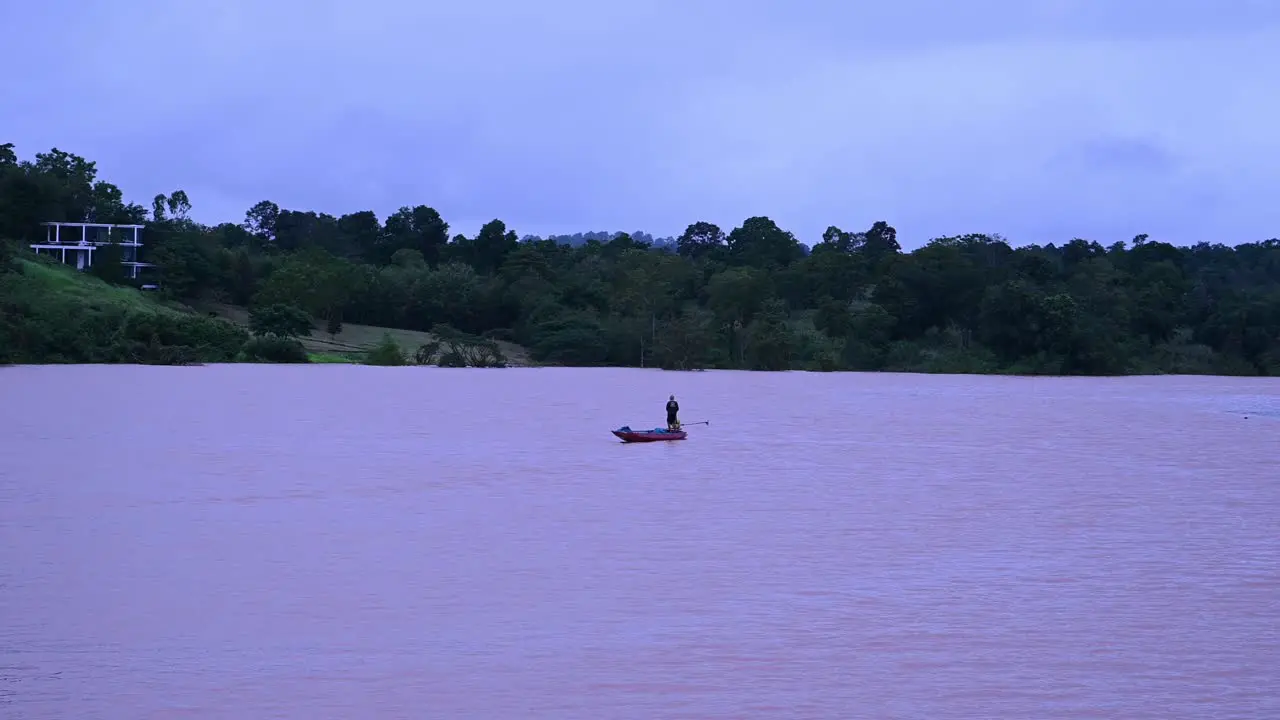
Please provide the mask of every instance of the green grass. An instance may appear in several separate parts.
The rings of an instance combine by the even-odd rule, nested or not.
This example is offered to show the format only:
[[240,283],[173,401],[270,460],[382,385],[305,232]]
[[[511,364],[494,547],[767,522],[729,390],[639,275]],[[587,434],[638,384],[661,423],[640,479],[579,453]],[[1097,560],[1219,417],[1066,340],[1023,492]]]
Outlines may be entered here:
[[[351,324],[344,324],[341,332],[331,336],[321,328],[314,329],[311,336],[300,339],[314,362],[360,362],[368,351],[382,341],[383,335],[390,335],[406,354],[410,356],[421,346],[436,339],[432,334],[418,331]],[[249,314],[247,308],[226,304],[209,304],[208,310],[247,329]],[[509,366],[527,366],[532,364],[526,349],[512,343],[498,342],[500,348],[507,357]]]
[[11,272],[0,273],[0,360],[23,363],[100,363],[185,364],[232,361],[244,343],[245,334],[232,323],[201,315],[180,304],[164,300],[162,295],[113,285],[70,267],[31,256],[13,258]]
[[[91,312],[112,307],[159,314],[182,315],[195,314],[194,309],[179,303],[165,300],[158,294],[129,287],[113,286],[88,273],[78,271],[73,267],[36,257],[17,258],[21,272],[2,275],[3,294],[11,300],[39,307],[75,307]],[[435,340],[431,333],[360,325],[344,325],[341,332],[332,336],[318,329],[301,341],[312,362],[325,364],[358,363],[363,361],[364,355],[389,334],[409,357],[422,345]],[[200,308],[248,329],[248,310],[242,307],[220,304],[213,304]],[[511,343],[499,342],[500,346],[512,366],[530,365],[527,350]]]
[[78,271],[72,267],[34,259],[22,258],[17,261],[22,272],[6,276],[11,296],[33,302],[70,301],[89,309],[99,309],[111,306],[158,313],[175,314],[188,312],[181,307],[162,302],[159,297],[130,287],[113,286],[90,274]]
[[350,356],[339,354],[323,352],[309,352],[308,355],[311,362],[318,364],[351,364],[358,363],[359,360]]
[[177,313],[177,311],[131,287],[119,287],[111,286],[87,273],[82,273],[68,266],[48,265],[40,261],[23,259],[18,261],[23,273],[10,276],[10,281],[18,285],[12,289],[20,293],[38,293],[38,299],[74,300],[87,307],[99,307],[110,305],[129,307],[138,310],[150,310],[159,313]]

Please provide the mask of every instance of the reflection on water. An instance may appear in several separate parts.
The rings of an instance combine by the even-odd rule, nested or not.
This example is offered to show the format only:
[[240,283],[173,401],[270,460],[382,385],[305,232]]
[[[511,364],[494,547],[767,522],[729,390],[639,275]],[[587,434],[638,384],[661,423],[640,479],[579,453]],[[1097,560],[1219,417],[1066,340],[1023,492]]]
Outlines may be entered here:
[[[1280,421],[1280,383],[1204,378],[1063,379],[526,369],[463,371],[408,368],[226,366],[197,368],[55,367],[0,369],[0,562],[0,716],[20,718],[663,718],[667,717],[1154,718],[1280,718]],[[711,420],[682,443],[620,445],[610,428],[661,426],[670,393],[678,395],[684,421]]]

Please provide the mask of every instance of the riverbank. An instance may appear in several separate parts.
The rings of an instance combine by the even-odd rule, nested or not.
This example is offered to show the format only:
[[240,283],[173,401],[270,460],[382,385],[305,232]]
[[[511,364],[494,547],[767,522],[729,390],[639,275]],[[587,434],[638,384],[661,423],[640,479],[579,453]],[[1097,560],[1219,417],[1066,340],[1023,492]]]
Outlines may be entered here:
[[[109,284],[99,278],[63,265],[32,256],[12,258],[0,274],[0,364],[130,363],[153,364],[189,364],[263,361],[259,353],[253,351],[247,308],[215,303],[193,307],[167,299],[162,294]],[[348,324],[333,336],[318,330],[298,339],[306,353],[298,359],[318,363],[364,363],[390,337],[408,364],[421,347],[442,342],[431,333]],[[508,366],[531,366],[527,350],[514,344],[498,342]]]
[[[162,294],[111,285],[90,274],[30,255],[16,257],[5,265],[12,270],[0,274],[0,364],[85,363],[187,364],[233,362],[277,362],[414,364],[423,348],[437,347],[436,354],[421,364],[441,363],[441,339],[428,332],[349,324],[332,335],[316,327],[286,354],[271,354],[284,343],[251,339],[248,308],[220,303],[204,303],[194,307],[165,299]],[[880,371],[932,374],[1017,375],[1068,375],[1064,357],[1045,354],[1030,356],[1014,364],[1001,363],[995,355],[958,332],[929,333],[915,341],[900,340],[889,343],[880,358],[868,363]],[[1258,375],[1260,370],[1235,356],[1218,353],[1194,340],[1188,331],[1179,331],[1166,341],[1150,347],[1133,338],[1120,352],[1130,360],[1103,364],[1128,365],[1126,375]],[[508,367],[571,363],[540,363],[532,360],[530,351],[511,342],[494,341]],[[839,370],[837,362],[802,369]],[[384,363],[369,354],[380,349],[392,362]],[[801,342],[792,352],[805,352]],[[809,336],[793,328],[795,337]]]
[[113,286],[98,278],[55,263],[26,257],[10,260],[0,274],[0,363],[21,364],[99,363],[186,364],[235,361],[249,338],[248,333],[230,322],[197,314],[177,303],[166,301],[161,296],[127,287]]

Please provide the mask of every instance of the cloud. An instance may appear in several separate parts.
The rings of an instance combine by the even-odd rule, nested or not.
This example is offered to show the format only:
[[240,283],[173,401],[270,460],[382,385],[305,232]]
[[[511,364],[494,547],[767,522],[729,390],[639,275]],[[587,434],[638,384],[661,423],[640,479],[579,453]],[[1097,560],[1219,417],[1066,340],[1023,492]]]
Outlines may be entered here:
[[[22,57],[48,57],[20,75],[9,95],[24,111],[8,114],[0,127],[26,156],[53,145],[89,156],[135,200],[182,186],[205,221],[236,220],[258,199],[335,213],[371,208],[383,215],[404,204],[430,203],[463,233],[497,216],[522,233],[622,229],[673,235],[700,218],[731,227],[752,214],[767,214],[812,243],[829,223],[857,229],[883,218],[896,225],[908,246],[945,233],[1000,232],[1016,242],[1060,241],[1079,235],[1110,242],[1144,232],[1176,242],[1256,240],[1278,234],[1279,139],[1268,127],[1280,101],[1272,90],[1280,71],[1280,6],[1267,2],[925,1],[781,4],[761,1],[620,2],[480,0],[466,4],[314,1],[173,3],[139,0],[121,5],[68,1],[10,8]],[[60,28],[56,42],[41,31],[52,22]]]
[[1248,37],[1139,40],[1002,42],[974,47],[951,47],[912,56],[858,62],[841,58],[767,85],[746,81],[703,88],[686,114],[698,120],[685,131],[681,154],[699,157],[692,165],[719,170],[719,178],[692,177],[692,183],[714,183],[740,214],[748,206],[770,205],[788,226],[804,224],[806,215],[818,214],[859,226],[884,217],[915,237],[966,231],[1001,231],[1012,235],[1070,233],[1134,234],[1145,228],[1189,242],[1198,231],[1226,227],[1242,234],[1266,232],[1279,218],[1262,203],[1240,218],[1212,217],[1235,202],[1208,207],[1187,201],[1217,194],[1251,195],[1259,180],[1274,190],[1280,177],[1268,167],[1268,150],[1280,150],[1266,120],[1273,107],[1264,88],[1279,68],[1264,49],[1280,38],[1271,30]]

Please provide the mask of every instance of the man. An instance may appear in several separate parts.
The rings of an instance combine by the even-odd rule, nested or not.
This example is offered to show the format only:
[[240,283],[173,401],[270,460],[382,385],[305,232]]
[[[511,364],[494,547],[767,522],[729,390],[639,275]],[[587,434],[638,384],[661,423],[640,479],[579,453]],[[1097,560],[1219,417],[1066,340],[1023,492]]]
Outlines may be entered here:
[[680,424],[677,418],[679,406],[672,394],[666,404],[667,422],[667,426],[670,431],[675,431],[680,429]]

